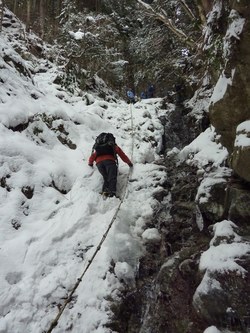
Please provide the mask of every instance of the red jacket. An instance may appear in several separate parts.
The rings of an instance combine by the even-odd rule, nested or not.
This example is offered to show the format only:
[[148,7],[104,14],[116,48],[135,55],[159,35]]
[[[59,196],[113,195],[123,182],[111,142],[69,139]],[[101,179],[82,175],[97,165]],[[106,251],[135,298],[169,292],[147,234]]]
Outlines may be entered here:
[[[116,161],[116,160],[115,156],[111,155],[103,155],[95,156],[97,155],[95,151],[89,158],[88,164],[91,166],[92,166],[95,160],[96,164],[100,163],[102,161],[107,160],[111,160]],[[116,145],[115,147],[115,151],[123,161],[129,165],[132,165],[132,163],[125,153],[124,153],[120,147]]]

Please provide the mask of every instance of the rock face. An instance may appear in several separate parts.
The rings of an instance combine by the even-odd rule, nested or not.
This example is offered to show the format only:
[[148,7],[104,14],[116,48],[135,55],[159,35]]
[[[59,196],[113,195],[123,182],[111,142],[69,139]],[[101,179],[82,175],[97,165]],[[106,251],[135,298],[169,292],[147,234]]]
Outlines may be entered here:
[[[159,196],[159,208],[149,223],[150,236],[155,229],[159,231],[160,239],[157,232],[152,243],[145,232],[146,246],[144,256],[140,261],[135,289],[124,293],[123,302],[114,311],[114,322],[109,326],[118,332],[139,333],[203,333],[208,326],[216,325],[221,330],[228,329],[232,332],[243,333],[249,332],[249,277],[249,246],[245,240],[249,238],[250,202],[249,186],[231,172],[233,171],[226,166],[219,166],[220,172],[210,165],[206,167],[205,175],[199,173],[195,166],[175,159],[175,152],[187,145],[203,130],[204,118],[195,118],[190,108],[181,105],[174,109],[170,108],[162,114],[162,122],[165,126],[164,141],[165,164],[167,173],[163,197]],[[230,253],[233,247],[237,253],[233,255],[232,266],[239,264],[239,270],[228,270],[227,264],[225,270],[216,270],[205,262],[213,263],[217,259],[219,268],[224,264],[224,253]],[[210,180],[207,200],[199,200],[200,187],[208,189],[203,182],[208,176]],[[198,229],[197,214],[197,205],[203,224],[203,229]],[[239,129],[239,136],[244,132],[247,127],[245,123]],[[238,256],[238,247],[245,251],[243,257]],[[203,264],[203,257],[209,257]],[[213,231],[215,225],[219,230]],[[211,233],[215,233],[211,241]],[[248,295],[242,300],[244,294]]]
[[250,217],[250,211],[249,207],[250,201],[250,194],[249,187],[245,184],[236,183],[231,186],[229,191],[228,200],[228,217],[230,220],[235,222],[240,227],[242,227],[242,230],[243,234],[249,234],[250,230],[250,223],[249,225]]
[[[214,185],[210,192],[211,198],[201,209],[203,215],[211,225],[215,221],[220,221],[224,218],[234,222],[239,228],[242,238],[249,239],[249,223],[250,215],[249,211],[250,199],[249,189],[250,175],[250,90],[249,82],[250,78],[250,24],[249,20],[250,12],[250,3],[246,0],[241,1],[223,1],[224,9],[224,15],[220,12],[220,18],[225,28],[218,33],[215,26],[211,26],[212,36],[216,35],[218,40],[222,37],[223,51],[220,55],[219,60],[222,69],[212,95],[209,115],[217,133],[221,135],[220,141],[227,149],[229,153],[229,165],[233,170],[235,174],[218,184]],[[212,287],[209,292],[199,286],[194,294],[193,303],[197,312],[209,325],[216,325],[221,328],[227,327],[234,332],[249,332],[250,321],[249,316],[249,254],[239,260],[244,271],[243,275],[236,272],[212,272],[207,269],[203,277]],[[233,241],[232,236],[218,240],[215,249],[222,241],[225,245]],[[218,198],[219,190],[221,194]],[[243,299],[241,295],[246,295]],[[236,247],[241,246],[237,243]]]
[[[228,16],[224,18],[224,25],[228,27],[222,33],[221,37],[225,37],[223,47],[223,56],[220,63],[224,63],[224,67],[219,79],[215,87],[210,108],[210,117],[211,123],[215,126],[216,130],[221,136],[221,142],[228,150],[231,155],[231,166],[237,174],[245,180],[250,181],[250,176],[246,169],[249,169],[249,155],[250,145],[240,149],[238,146],[235,146],[236,132],[237,127],[243,122],[250,119],[250,87],[249,83],[250,79],[250,24],[249,20],[250,12],[250,5],[248,0],[242,1],[230,1],[229,4]],[[243,165],[247,166],[244,169]]]
[[236,140],[235,140],[233,152],[231,156],[231,163],[232,167],[238,175],[249,182],[250,182],[250,127],[250,120],[249,120],[242,123],[237,127],[236,134]]
[[[201,317],[210,325],[216,325],[219,327],[229,327],[232,329],[237,329],[242,332],[249,327],[249,318],[247,318],[246,308],[247,308],[250,301],[249,296],[249,273],[240,277],[235,274],[229,272],[226,274],[224,273],[212,275],[210,282],[213,283],[213,289],[208,293],[197,290],[194,296],[194,307]],[[249,267],[249,262],[245,265]],[[241,297],[244,293],[245,297]],[[217,285],[214,284],[216,280]]]
[[[202,333],[206,327],[192,305],[192,299],[200,280],[200,274],[198,268],[199,258],[202,251],[207,247],[208,239],[205,233],[201,234],[196,223],[196,208],[195,197],[197,192],[198,182],[196,169],[184,163],[178,166],[174,156],[166,157],[164,164],[167,169],[167,178],[164,187],[164,198],[160,198],[159,207],[150,221],[144,235],[145,253],[140,262],[135,289],[124,294],[123,303],[114,309],[115,317],[110,326],[113,330],[120,332],[149,333]],[[165,146],[167,150],[177,147],[181,148],[192,141],[199,133],[201,126],[184,106],[178,106],[176,110],[169,110],[166,119],[161,121],[165,124]],[[148,239],[147,234],[148,230],[155,237]],[[161,240],[154,231],[159,230]],[[188,130],[191,125],[192,131]]]

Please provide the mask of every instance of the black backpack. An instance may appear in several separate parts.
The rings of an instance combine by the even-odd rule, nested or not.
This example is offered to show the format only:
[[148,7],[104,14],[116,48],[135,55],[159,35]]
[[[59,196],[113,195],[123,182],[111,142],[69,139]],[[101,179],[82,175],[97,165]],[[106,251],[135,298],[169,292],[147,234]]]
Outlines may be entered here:
[[99,134],[96,139],[93,148],[96,152],[97,156],[104,155],[112,155],[116,158],[115,145],[116,147],[115,138],[112,133],[106,133],[102,132],[104,133]]

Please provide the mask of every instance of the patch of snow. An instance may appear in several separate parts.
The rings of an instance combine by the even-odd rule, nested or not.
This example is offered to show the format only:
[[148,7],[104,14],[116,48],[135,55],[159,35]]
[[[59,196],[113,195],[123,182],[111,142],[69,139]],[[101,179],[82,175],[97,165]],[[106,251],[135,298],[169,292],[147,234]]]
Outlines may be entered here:
[[221,238],[232,239],[236,242],[240,242],[241,241],[241,237],[235,232],[235,229],[238,229],[237,225],[231,221],[225,220],[224,220],[213,225],[213,228],[214,236],[210,242],[210,246],[215,245],[215,243],[217,240],[217,238]]
[[236,133],[236,138],[234,144],[235,147],[249,147],[250,145],[250,120],[248,120],[241,123],[241,124],[237,126]]
[[215,326],[211,326],[207,328],[203,333],[223,333],[219,330],[215,327]]
[[237,132],[243,131],[250,132],[250,120],[246,120],[248,121],[245,121],[241,123],[237,126]]
[[241,258],[250,254],[250,243],[242,240],[240,236],[236,234],[235,230],[237,227],[233,222],[225,220],[217,223],[213,226],[214,236],[210,243],[209,249],[202,253],[200,260],[199,267],[200,270],[205,272],[204,276],[194,295],[194,303],[201,294],[206,294],[210,292],[214,289],[221,289],[220,283],[216,279],[216,273],[224,273],[233,272],[238,275],[245,276],[246,271],[240,264]]
[[135,277],[134,275],[135,275],[134,269],[126,262],[116,262],[114,270],[116,275],[119,280],[123,280],[126,282],[131,283],[131,281],[133,281]]
[[226,34],[224,38],[223,47],[223,54],[224,58],[228,57],[230,54],[231,50],[231,46],[233,42],[233,39],[240,39],[240,35],[242,32],[245,23],[245,19],[241,17],[239,13],[236,10],[232,9],[229,16],[229,25]]
[[236,234],[235,230],[237,227],[234,223],[230,221],[225,220],[217,223],[213,226],[214,236],[210,243],[209,249],[202,253],[199,266],[200,270],[206,271],[205,276],[202,281],[200,287],[197,292],[201,289],[205,291],[208,285],[208,277],[211,273],[218,272],[225,272],[234,271],[238,274],[244,275],[245,270],[241,265],[240,267],[239,259],[249,254],[250,252],[250,243],[242,241],[241,237]]
[[86,21],[94,23],[96,22],[96,20],[93,16],[87,15],[86,17]]
[[196,194],[196,202],[203,203],[208,202],[209,198],[211,197],[210,192],[211,188],[216,184],[226,183],[226,178],[230,176],[232,172],[231,169],[224,167],[217,167],[215,171],[210,171],[204,174]]
[[222,290],[220,283],[220,282],[210,276],[209,272],[206,271],[200,284],[197,288],[194,295],[194,302],[199,294],[207,294],[213,290],[218,290],[218,291]]
[[216,142],[216,137],[217,135],[213,127],[209,127],[187,146],[182,149],[179,154],[179,159],[182,161],[187,161],[188,164],[194,165],[200,168],[210,164],[214,165],[212,166],[217,166],[221,165],[228,155],[227,151],[221,144]]
[[210,104],[214,104],[223,99],[228,87],[228,85],[232,86],[233,78],[235,73],[235,69],[232,69],[231,73],[231,77],[227,77],[224,73],[224,72],[221,74],[215,86],[213,93],[211,97]]
[[77,40],[79,40],[83,39],[87,37],[97,38],[100,35],[95,35],[89,32],[83,32],[80,30],[76,32],[70,31],[69,30],[69,35],[73,38]]
[[221,15],[222,9],[222,0],[217,0],[219,1],[214,2],[212,10],[210,11],[208,15],[207,22],[208,25],[213,22],[213,21],[218,19]]
[[155,228],[149,228],[147,229],[143,232],[142,237],[144,241],[157,241],[157,242],[161,240],[161,237],[159,231]]
[[204,221],[200,210],[198,205],[196,205],[196,223],[200,231],[202,231],[204,227]]
[[199,266],[200,270],[208,270],[209,272],[213,272],[217,271],[224,272],[235,271],[240,274],[244,275],[246,270],[236,262],[236,260],[250,253],[250,245],[246,243],[240,243],[236,242],[231,244],[226,244],[222,243],[217,246],[210,246],[210,248],[201,255],[200,264]]

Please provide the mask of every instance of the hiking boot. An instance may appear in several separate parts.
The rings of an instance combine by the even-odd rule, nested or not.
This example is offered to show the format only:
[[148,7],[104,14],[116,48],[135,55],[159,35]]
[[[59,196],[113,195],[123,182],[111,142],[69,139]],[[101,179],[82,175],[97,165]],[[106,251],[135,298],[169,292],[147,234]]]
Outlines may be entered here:
[[102,192],[102,195],[106,197],[116,197],[116,193],[114,192]]
[[104,191],[102,192],[99,193],[105,198],[112,197],[117,197],[115,192],[111,192]]

